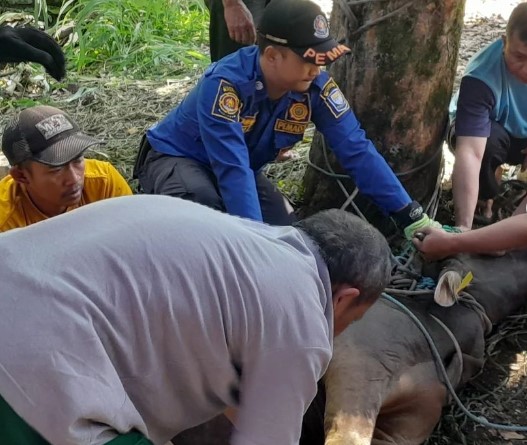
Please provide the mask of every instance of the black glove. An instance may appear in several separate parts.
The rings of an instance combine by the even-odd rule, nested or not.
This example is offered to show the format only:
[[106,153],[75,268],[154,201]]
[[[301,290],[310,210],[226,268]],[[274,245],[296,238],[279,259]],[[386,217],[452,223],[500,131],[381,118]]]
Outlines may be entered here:
[[425,227],[431,227],[442,228],[441,224],[429,218],[427,214],[423,212],[423,208],[417,201],[413,201],[404,208],[393,215],[393,217],[401,228],[404,230],[405,237],[410,240],[416,232]]
[[44,66],[47,72],[58,81],[64,78],[66,73],[66,63],[64,54],[62,48],[53,38],[43,31],[29,27],[20,27],[0,26],[0,63],[36,62]]

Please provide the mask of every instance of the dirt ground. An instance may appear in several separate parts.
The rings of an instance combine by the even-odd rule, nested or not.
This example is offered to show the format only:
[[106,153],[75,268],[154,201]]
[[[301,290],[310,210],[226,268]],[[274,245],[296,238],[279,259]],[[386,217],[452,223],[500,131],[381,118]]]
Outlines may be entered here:
[[[110,160],[134,186],[131,175],[134,158],[142,133],[176,105],[197,80],[198,73],[192,73],[183,78],[165,80],[161,82],[145,81],[127,81],[117,78],[89,78],[75,74],[62,86],[57,88],[27,64],[23,69],[8,68],[0,77],[0,129],[13,113],[12,105],[23,106],[36,102],[49,103],[70,112],[84,130],[105,142],[92,156]],[[527,322],[525,316],[515,316],[507,320],[489,337],[488,360],[482,374],[461,392],[461,398],[471,411],[494,422],[527,424]],[[467,0],[464,32],[462,38],[457,79],[458,83],[468,59],[478,50],[504,33],[507,18],[511,10],[520,1],[496,0]],[[456,408],[451,406],[444,410],[443,420],[426,444],[431,445],[486,444],[514,444],[527,443],[527,433],[501,432],[476,426]],[[269,172],[278,183],[282,182],[293,199],[298,192],[306,161],[301,157],[297,160],[287,162],[287,168],[270,168]],[[447,189],[442,198],[444,214],[452,213],[451,197]],[[447,155],[446,183],[453,160]],[[304,145],[301,154],[308,149]]]

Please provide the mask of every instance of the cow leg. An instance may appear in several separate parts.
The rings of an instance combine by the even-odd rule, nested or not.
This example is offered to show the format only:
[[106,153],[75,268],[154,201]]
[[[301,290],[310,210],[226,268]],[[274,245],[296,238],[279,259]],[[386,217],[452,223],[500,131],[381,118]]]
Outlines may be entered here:
[[352,415],[342,411],[330,416],[326,415],[326,420],[325,424],[328,429],[326,435],[325,445],[370,445],[372,442],[372,438],[375,426],[375,421],[372,416],[364,415]]
[[386,369],[370,357],[368,353],[354,350],[350,356],[349,351],[341,349],[335,353],[324,378],[326,393],[326,405],[324,425],[326,433],[325,445],[370,445],[374,432],[377,415],[381,407],[384,395],[388,393],[387,386],[391,377],[386,375]]
[[438,380],[434,363],[430,362],[417,365],[405,371],[384,403],[377,418],[372,445],[419,445],[427,439],[440,419],[442,408],[446,401],[446,387]]

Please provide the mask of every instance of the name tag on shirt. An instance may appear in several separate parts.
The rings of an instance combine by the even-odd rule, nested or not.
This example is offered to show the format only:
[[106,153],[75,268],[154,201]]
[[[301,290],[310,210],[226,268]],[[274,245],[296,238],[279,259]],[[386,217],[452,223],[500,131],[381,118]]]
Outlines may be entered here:
[[274,127],[275,131],[293,134],[299,135],[304,133],[307,127],[307,123],[303,123],[293,122],[281,119],[277,119]]

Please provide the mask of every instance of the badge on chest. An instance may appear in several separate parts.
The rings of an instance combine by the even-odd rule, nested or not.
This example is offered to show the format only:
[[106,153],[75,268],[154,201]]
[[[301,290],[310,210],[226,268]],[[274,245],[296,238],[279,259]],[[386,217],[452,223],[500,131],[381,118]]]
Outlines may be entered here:
[[301,102],[292,102],[288,107],[286,111],[285,119],[277,119],[274,127],[275,131],[280,132],[298,135],[304,134],[311,117],[311,109],[308,95],[307,94],[305,100]]
[[243,132],[246,133],[252,130],[256,122],[256,117],[258,113],[254,114],[256,115],[250,116],[242,116],[240,120],[242,127]]

